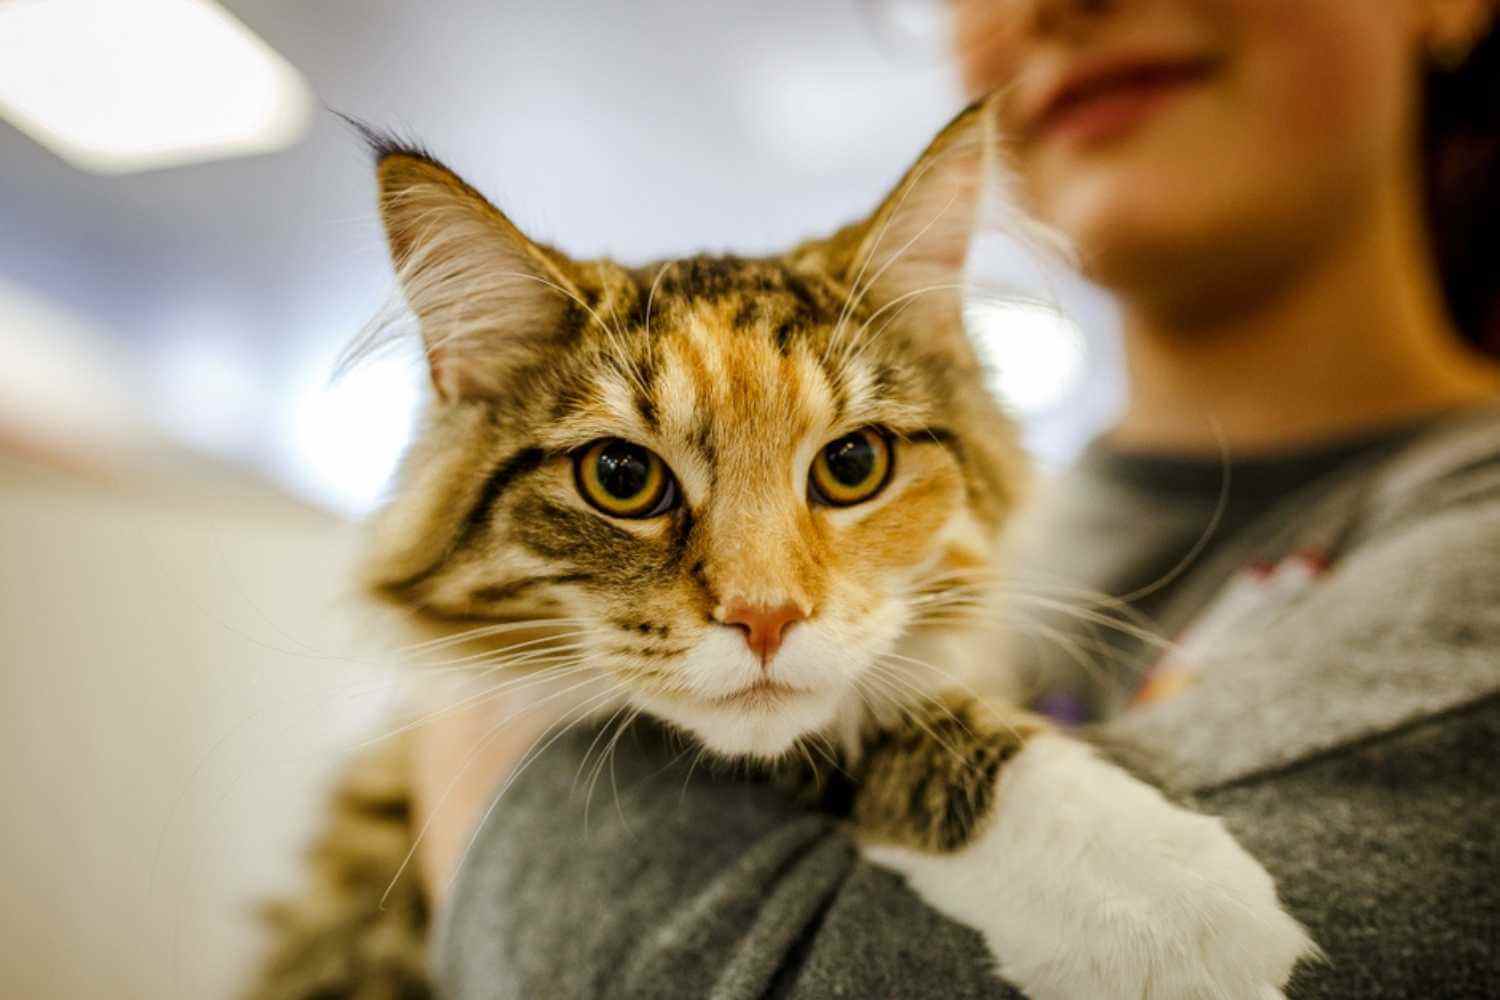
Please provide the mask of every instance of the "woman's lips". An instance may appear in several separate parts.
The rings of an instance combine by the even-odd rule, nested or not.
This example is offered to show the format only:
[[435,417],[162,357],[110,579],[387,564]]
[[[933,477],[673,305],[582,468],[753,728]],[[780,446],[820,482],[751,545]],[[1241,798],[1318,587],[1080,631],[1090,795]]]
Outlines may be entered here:
[[1064,139],[1086,144],[1094,144],[1121,136],[1133,130],[1172,100],[1202,83],[1212,68],[1205,61],[1167,63],[1139,63],[1123,65],[1076,78],[1059,87],[1034,120],[1031,131],[1035,140]]

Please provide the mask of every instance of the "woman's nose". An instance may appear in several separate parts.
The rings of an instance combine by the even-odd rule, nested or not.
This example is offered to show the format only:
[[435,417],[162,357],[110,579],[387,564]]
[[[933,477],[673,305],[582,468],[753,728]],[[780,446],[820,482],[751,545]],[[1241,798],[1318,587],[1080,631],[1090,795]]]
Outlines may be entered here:
[[1034,0],[1029,4],[1037,26],[1045,30],[1064,28],[1078,19],[1090,20],[1101,14],[1107,13],[1117,5],[1117,0]]

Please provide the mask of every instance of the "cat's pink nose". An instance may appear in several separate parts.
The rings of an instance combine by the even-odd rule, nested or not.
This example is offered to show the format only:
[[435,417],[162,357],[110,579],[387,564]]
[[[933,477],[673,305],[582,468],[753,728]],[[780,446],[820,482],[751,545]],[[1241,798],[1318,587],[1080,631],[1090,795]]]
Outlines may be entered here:
[[761,661],[767,667],[781,645],[786,630],[793,624],[808,617],[797,604],[789,602],[774,607],[753,605],[737,602],[728,607],[722,620],[725,625],[737,625],[744,630],[747,644]]

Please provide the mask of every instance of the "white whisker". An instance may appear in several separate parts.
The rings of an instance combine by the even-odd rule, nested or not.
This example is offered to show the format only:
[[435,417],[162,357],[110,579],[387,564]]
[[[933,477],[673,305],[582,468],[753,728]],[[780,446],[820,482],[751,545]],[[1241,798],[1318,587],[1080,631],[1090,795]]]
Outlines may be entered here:
[[[382,896],[380,902],[382,908],[390,893],[412,860],[436,817],[448,800],[458,783],[482,752],[509,723],[544,704],[605,678],[604,673],[596,675],[562,690],[533,701],[508,715],[492,726],[468,753],[431,808],[402,861]],[[475,837],[479,834],[476,828]]]
[[[551,725],[526,753],[503,784],[475,826],[472,834],[449,877],[447,885],[449,890],[467,859],[490,816],[511,787],[537,759],[559,739],[587,717],[596,705],[616,695],[628,686],[624,681],[606,690],[590,697],[564,714],[559,720]],[[569,721],[542,745],[540,740],[575,712],[579,713],[577,717]]]

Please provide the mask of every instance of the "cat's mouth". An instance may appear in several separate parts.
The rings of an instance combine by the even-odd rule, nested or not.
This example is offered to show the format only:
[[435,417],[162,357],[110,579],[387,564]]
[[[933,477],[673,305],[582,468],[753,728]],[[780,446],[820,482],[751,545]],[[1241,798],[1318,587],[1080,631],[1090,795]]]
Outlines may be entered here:
[[772,707],[798,696],[809,694],[809,691],[767,679],[763,679],[744,687],[735,692],[710,699],[708,703],[717,707],[730,708],[743,708]]
[[815,677],[798,677],[795,684],[757,672],[740,676],[738,688],[726,683],[711,690],[658,692],[646,698],[647,707],[662,718],[691,732],[709,749],[729,759],[748,757],[770,760],[779,757],[805,735],[826,729],[834,720],[843,701],[843,693],[837,685],[822,683]]

